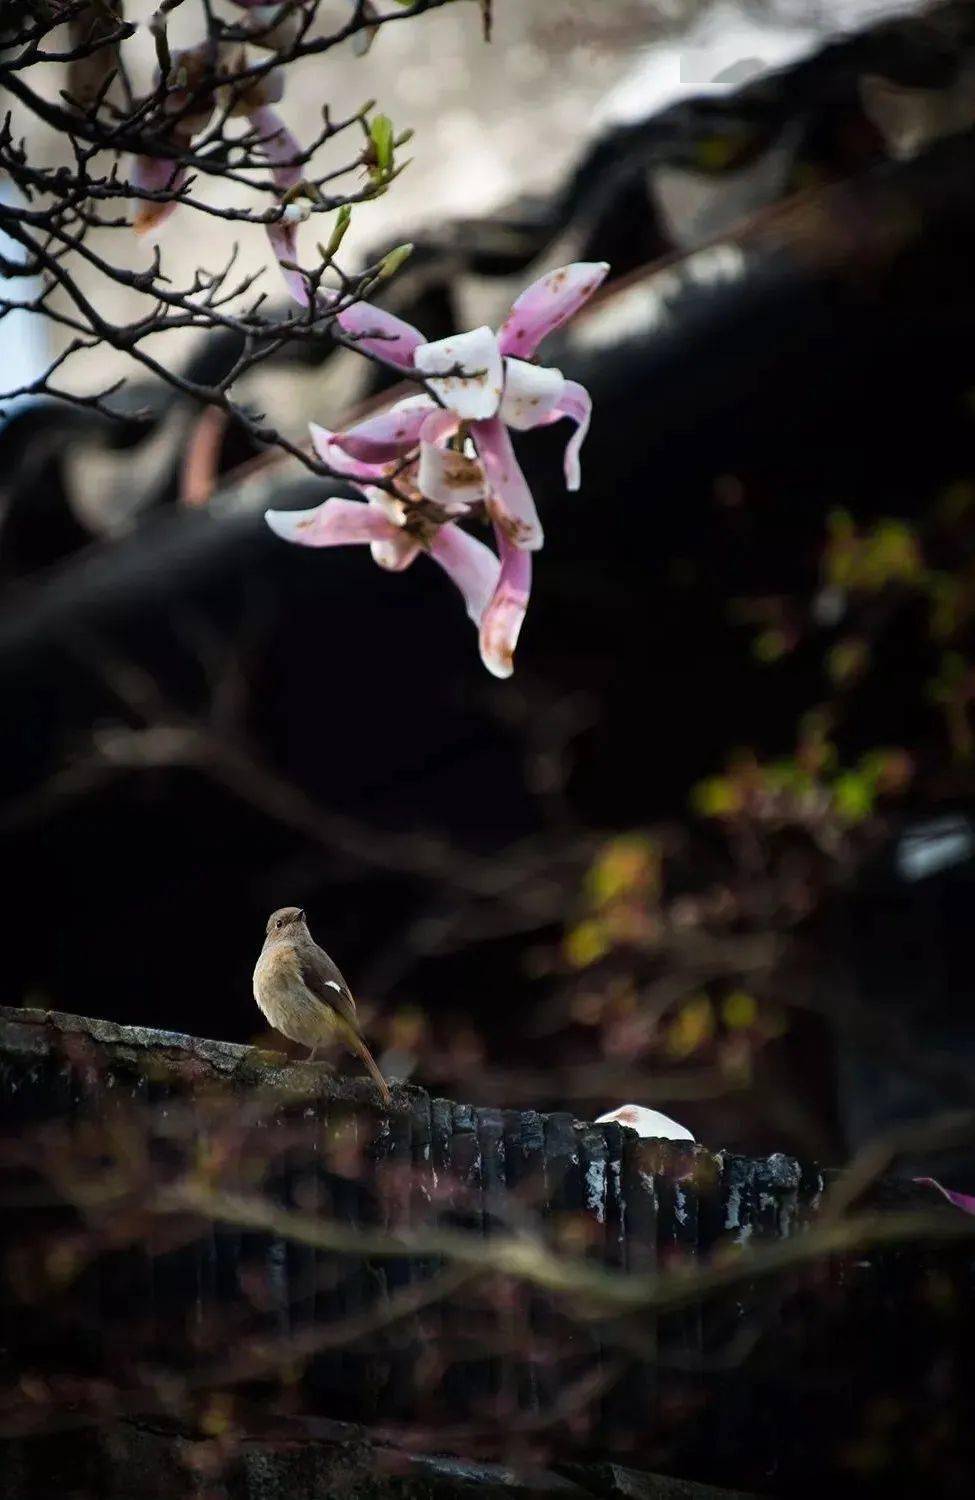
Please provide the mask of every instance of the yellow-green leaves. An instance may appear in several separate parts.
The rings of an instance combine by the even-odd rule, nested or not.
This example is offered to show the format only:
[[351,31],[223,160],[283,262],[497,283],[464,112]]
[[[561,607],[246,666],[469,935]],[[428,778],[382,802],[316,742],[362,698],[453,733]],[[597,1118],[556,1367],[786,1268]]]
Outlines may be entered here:
[[600,849],[587,873],[584,890],[585,910],[579,921],[568,930],[564,943],[564,955],[571,968],[584,969],[597,962],[618,946],[640,940],[645,934],[649,912],[659,899],[662,875],[660,850],[654,840],[640,833],[630,833],[611,839]]
[[901,794],[912,778],[914,766],[909,756],[900,747],[878,748],[861,756],[854,766],[840,767],[835,745],[823,738],[801,741],[794,758],[762,763],[753,757],[739,757],[724,775],[709,778],[692,789],[692,809],[702,818],[720,820],[748,817],[771,826],[850,826],[864,821],[874,812],[879,797]]
[[826,664],[828,677],[838,687],[848,687],[862,676],[869,665],[870,657],[870,646],[864,638],[850,636],[839,641],[828,651]]
[[699,1051],[714,1035],[716,1027],[714,1008],[708,994],[698,993],[685,1000],[668,1026],[665,1035],[666,1050],[674,1060],[684,1060]]
[[718,776],[708,778],[700,782],[691,790],[691,809],[700,817],[710,819],[720,819],[733,817],[744,810],[744,801],[743,790],[731,776]]
[[410,162],[396,162],[396,151],[412,138],[413,132],[410,128],[396,133],[390,117],[382,113],[369,117],[376,101],[371,101],[358,111],[358,119],[367,140],[360,159],[369,176],[372,190],[369,197],[383,195],[390,184]]
[[394,133],[392,123],[389,117],[382,113],[373,118],[369,125],[369,138],[373,146],[374,158],[370,165],[370,169],[375,179],[382,180],[393,168],[393,147]]
[[621,898],[637,894],[658,894],[660,878],[660,864],[659,853],[653,841],[642,834],[627,834],[610,840],[601,850],[587,876],[587,894],[595,907],[604,907]]
[[847,512],[837,510],[829,517],[829,533],[824,558],[825,580],[834,587],[853,592],[875,593],[892,584],[917,584],[923,576],[924,564],[920,541],[912,527],[899,519],[886,518],[860,530]]
[[754,997],[748,991],[737,989],[726,995],[721,1008],[721,1017],[725,1026],[732,1031],[747,1029],[755,1025],[758,1019],[758,1006]]

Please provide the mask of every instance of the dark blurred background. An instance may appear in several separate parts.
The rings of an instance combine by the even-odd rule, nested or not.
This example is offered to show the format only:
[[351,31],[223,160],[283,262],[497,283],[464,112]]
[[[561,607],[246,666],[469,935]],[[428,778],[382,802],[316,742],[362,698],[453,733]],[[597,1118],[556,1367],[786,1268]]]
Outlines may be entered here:
[[[186,504],[185,456],[199,433],[196,411],[173,393],[133,384],[123,398],[153,418],[111,429],[84,412],[27,406],[10,413],[2,443],[0,682],[3,706],[4,1000],[231,1039],[268,1041],[249,989],[268,911],[295,902],[353,983],[386,1071],[475,1102],[572,1109],[584,1117],[632,1100],[668,1109],[711,1145],[840,1159],[879,1131],[970,1099],[973,1058],[970,939],[975,472],[972,455],[974,31],[962,4],[904,17],[702,7],[676,24],[636,2],[595,27],[589,6],[545,7],[511,20],[501,2],[494,48],[485,53],[460,10],[428,21],[466,38],[446,87],[465,94],[451,115],[423,63],[374,48],[375,67],[435,119],[412,185],[358,234],[369,253],[410,236],[418,246],[389,303],[432,336],[501,316],[516,291],[553,264],[604,257],[614,264],[606,296],[546,348],[546,360],[588,385],[596,404],[580,495],[563,494],[557,433],[518,439],[548,533],[512,681],[489,679],[457,599],[424,559],[404,575],[385,575],[361,552],[289,549],[265,529],[262,508],[315,505],[330,488],[220,433],[217,490],[205,507]],[[371,378],[365,362],[327,347],[280,359],[258,394],[290,422],[347,420]],[[234,358],[219,342],[174,354],[199,373]],[[472,194],[419,212],[432,175]]]

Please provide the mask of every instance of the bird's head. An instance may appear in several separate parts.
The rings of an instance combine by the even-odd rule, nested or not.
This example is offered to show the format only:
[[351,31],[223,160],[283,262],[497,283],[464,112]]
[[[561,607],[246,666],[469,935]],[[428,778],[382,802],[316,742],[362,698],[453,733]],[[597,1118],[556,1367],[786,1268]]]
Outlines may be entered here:
[[296,907],[286,907],[276,911],[269,917],[266,928],[266,938],[289,937],[295,936],[300,932],[307,932],[305,913],[303,909]]

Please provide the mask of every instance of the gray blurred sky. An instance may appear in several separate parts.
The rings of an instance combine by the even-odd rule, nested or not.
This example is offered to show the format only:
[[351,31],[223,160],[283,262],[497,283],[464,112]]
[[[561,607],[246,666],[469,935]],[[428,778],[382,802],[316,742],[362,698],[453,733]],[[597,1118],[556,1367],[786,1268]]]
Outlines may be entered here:
[[[725,70],[738,82],[751,71],[787,63],[839,27],[856,26],[882,11],[907,8],[912,0],[714,0],[495,0],[495,42],[482,43],[477,6],[463,3],[384,29],[367,57],[356,57],[349,44],[292,68],[281,111],[301,139],[313,134],[326,101],[337,118],[373,97],[399,127],[413,126],[412,165],[383,200],[357,208],[347,245],[350,265],[364,248],[447,216],[482,214],[520,191],[552,187],[598,129],[615,119],[639,117],[681,95],[708,89]],[[211,269],[225,259],[235,238],[240,242],[242,269],[270,263],[263,232],[181,210],[168,224],[161,238],[164,271],[183,284],[201,262]],[[74,388],[82,390],[124,371],[124,358],[107,349],[82,358],[72,367]],[[103,255],[137,266],[150,263],[150,248],[117,232],[103,232],[91,241]],[[81,278],[115,318],[134,314],[139,302],[114,287]],[[193,41],[198,7],[187,4],[174,12],[170,26],[175,46]],[[24,329],[8,321],[0,337],[4,364],[27,350]],[[131,47],[138,81],[147,86],[154,58],[145,31]],[[35,163],[58,161],[64,142],[41,133],[32,141]],[[208,183],[205,189],[215,203],[240,204],[239,187]],[[326,225],[319,218],[303,230],[304,255],[310,259]],[[145,21],[157,0],[129,0],[127,16]],[[322,154],[322,168],[346,159],[342,137]],[[329,0],[321,15],[338,19],[348,11],[347,0]],[[164,357],[181,360],[187,347],[169,335]],[[276,267],[269,264],[265,283],[275,294],[281,289]],[[61,81],[52,75],[46,91],[53,94]]]
[[[572,23],[593,7],[575,0],[498,0],[495,43],[483,43],[477,6],[463,3],[384,29],[366,57],[355,56],[350,43],[289,69],[287,90],[279,110],[301,140],[315,134],[326,102],[337,119],[373,97],[399,128],[412,125],[417,134],[407,150],[413,163],[383,199],[356,208],[343,254],[351,267],[365,248],[448,215],[484,213],[516,191],[554,185],[590,133],[595,110],[627,69],[630,46],[648,7],[644,0],[603,0],[617,15],[604,45],[587,30],[573,38]],[[251,271],[266,263],[265,284],[277,297],[284,289],[262,231],[183,210],[172,216],[159,238],[164,270],[177,284],[187,284],[199,264],[215,269],[239,241],[241,270]],[[133,237],[106,230],[90,239],[103,256],[138,267],[151,264],[151,247]],[[104,349],[72,363],[73,383],[79,389],[115,376],[128,362]],[[91,277],[81,267],[78,277],[114,318],[134,314],[141,299]],[[148,86],[155,55],[146,32],[129,45],[137,85]],[[316,162],[322,170],[350,159],[361,146],[361,135],[351,132],[323,150]],[[172,14],[170,31],[175,46],[192,42],[199,8],[189,3]],[[33,137],[35,163],[63,161],[63,140],[43,130]],[[214,204],[241,205],[241,189],[211,181],[199,185]],[[305,257],[315,260],[315,241],[327,236],[329,221],[318,217],[301,231]],[[155,8],[156,0],[128,0],[127,17],[143,22]],[[329,0],[320,13],[336,22],[348,11],[347,0]],[[179,359],[187,347],[181,336],[169,335],[165,345],[168,358]],[[357,187],[360,178],[352,173],[336,186]],[[63,81],[51,77],[47,93]]]

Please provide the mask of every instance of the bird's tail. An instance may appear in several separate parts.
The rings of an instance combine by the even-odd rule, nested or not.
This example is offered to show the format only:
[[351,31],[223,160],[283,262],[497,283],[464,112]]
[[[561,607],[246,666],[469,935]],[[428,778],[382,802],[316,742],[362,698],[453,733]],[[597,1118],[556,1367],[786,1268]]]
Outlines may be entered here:
[[365,1042],[350,1029],[349,1038],[350,1044],[362,1060],[375,1082],[386,1105],[391,1104],[391,1096],[389,1088],[379,1068]]

